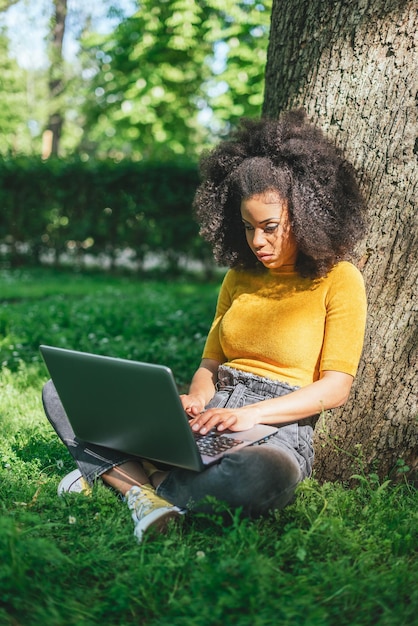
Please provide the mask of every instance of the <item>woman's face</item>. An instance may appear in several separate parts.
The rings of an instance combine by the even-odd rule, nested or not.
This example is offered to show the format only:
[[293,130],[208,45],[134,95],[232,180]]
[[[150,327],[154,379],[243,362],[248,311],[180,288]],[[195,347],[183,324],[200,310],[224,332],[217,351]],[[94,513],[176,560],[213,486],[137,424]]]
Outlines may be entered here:
[[286,265],[294,265],[297,257],[297,244],[291,228],[287,203],[276,191],[268,191],[262,194],[252,196],[241,201],[241,216],[245,228],[247,242],[253,252],[260,262],[268,269],[277,269]]

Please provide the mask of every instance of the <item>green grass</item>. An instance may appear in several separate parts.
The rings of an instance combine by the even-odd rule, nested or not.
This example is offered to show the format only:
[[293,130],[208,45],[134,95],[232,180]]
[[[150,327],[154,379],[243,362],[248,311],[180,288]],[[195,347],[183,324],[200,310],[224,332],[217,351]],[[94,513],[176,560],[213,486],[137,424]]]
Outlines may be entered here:
[[40,342],[124,357],[162,362],[172,367],[180,386],[185,386],[198,361],[214,308],[218,285],[190,281],[156,282],[136,278],[41,271],[0,272],[0,425],[0,624],[7,626],[91,626],[95,625],[198,626],[260,625],[353,626],[405,626],[417,623],[418,606],[417,523],[417,490],[405,483],[379,482],[376,475],[363,475],[359,460],[357,485],[352,489],[340,484],[318,484],[314,478],[303,482],[293,505],[265,520],[249,521],[232,512],[225,512],[219,504],[219,514],[189,516],[163,536],[147,537],[141,545],[135,543],[130,515],[126,505],[102,485],[96,485],[91,497],[72,495],[56,497],[57,482],[74,464],[43,416],[40,394],[47,375],[37,350]]
[[132,359],[155,362],[164,362],[172,368],[179,385],[187,384],[197,364],[214,310],[218,285],[178,281],[168,283],[110,277],[99,274],[86,275],[62,273],[58,274],[45,270],[41,272],[0,272],[0,364],[15,372],[22,362],[40,364],[39,345],[43,343]]

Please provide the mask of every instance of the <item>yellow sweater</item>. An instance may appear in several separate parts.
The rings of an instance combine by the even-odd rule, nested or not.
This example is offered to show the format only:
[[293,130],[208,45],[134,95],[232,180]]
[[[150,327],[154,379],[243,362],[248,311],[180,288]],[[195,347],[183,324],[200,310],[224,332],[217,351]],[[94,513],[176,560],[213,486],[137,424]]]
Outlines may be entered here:
[[366,300],[364,284],[361,274],[350,262],[340,262],[323,278],[314,280],[301,277],[298,273],[283,268],[259,274],[245,271],[229,270],[222,283],[215,315],[204,349],[203,358],[213,359],[231,367],[261,376],[286,382],[292,385],[303,387],[318,379],[323,371],[332,370],[355,375],[362,350],[366,317]]

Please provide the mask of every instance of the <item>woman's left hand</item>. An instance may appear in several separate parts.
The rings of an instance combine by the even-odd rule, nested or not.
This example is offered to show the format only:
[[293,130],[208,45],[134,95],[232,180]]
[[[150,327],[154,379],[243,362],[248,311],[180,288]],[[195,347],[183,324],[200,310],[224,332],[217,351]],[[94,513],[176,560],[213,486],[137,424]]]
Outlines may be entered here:
[[193,431],[202,434],[206,434],[215,427],[219,431],[231,430],[236,432],[250,429],[257,423],[256,418],[257,412],[253,404],[236,409],[220,408],[214,408],[206,410],[194,418],[189,421],[190,425]]

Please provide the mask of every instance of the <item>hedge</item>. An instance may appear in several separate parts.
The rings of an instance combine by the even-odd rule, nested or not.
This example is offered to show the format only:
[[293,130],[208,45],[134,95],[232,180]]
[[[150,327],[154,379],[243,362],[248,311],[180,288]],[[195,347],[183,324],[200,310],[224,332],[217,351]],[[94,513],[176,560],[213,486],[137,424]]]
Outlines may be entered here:
[[198,235],[198,228],[192,214],[192,199],[199,181],[196,164],[175,163],[92,161],[50,159],[46,161],[32,157],[0,158],[0,249],[3,259],[12,265],[24,262],[39,263],[48,258],[59,264],[62,260],[75,257],[81,260],[87,254],[98,260],[105,258],[114,266],[122,252],[130,251],[133,260],[140,268],[147,254],[153,254],[173,269],[184,256],[207,263],[211,253]]

